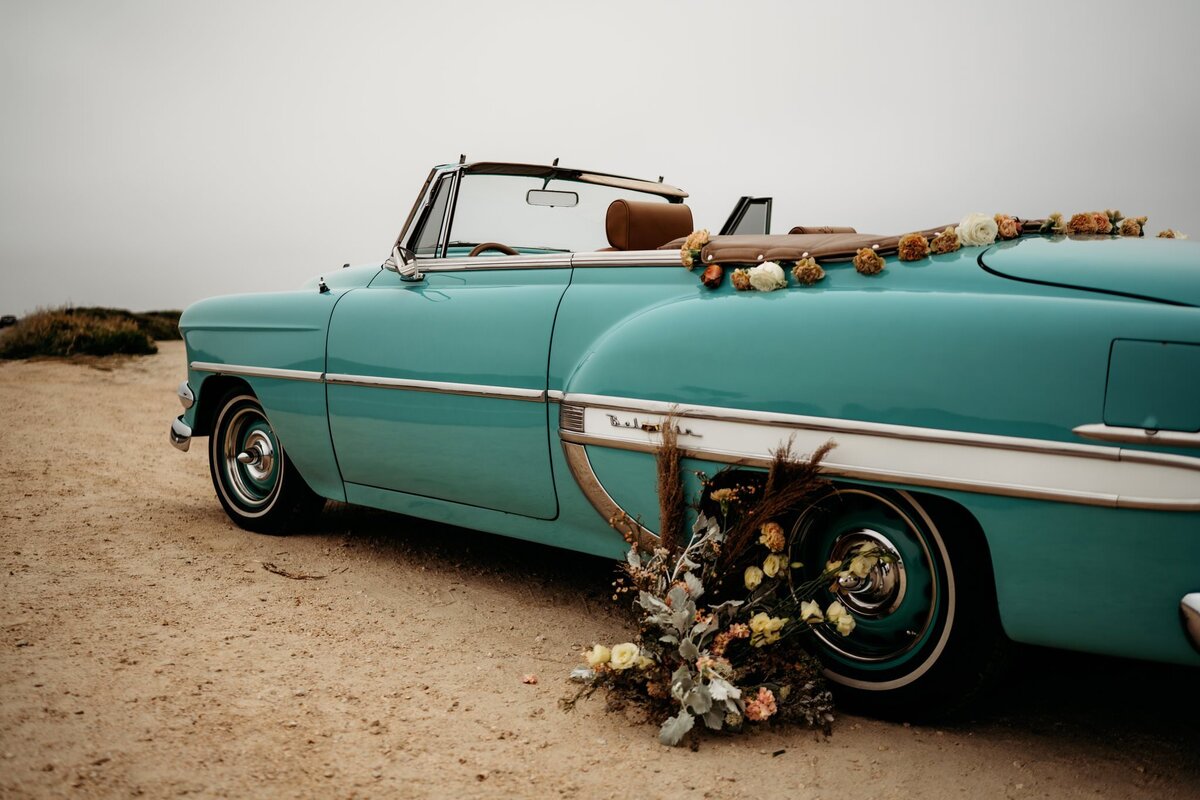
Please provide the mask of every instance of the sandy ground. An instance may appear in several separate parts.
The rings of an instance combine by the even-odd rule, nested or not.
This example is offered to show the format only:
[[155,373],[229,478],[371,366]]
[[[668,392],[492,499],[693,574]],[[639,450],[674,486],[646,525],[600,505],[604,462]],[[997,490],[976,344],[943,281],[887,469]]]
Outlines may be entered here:
[[[602,560],[352,507],[332,506],[309,531],[282,539],[253,535],[232,526],[216,503],[201,443],[185,456],[166,443],[184,360],[181,343],[165,343],[155,358],[0,363],[0,623],[0,796],[422,797],[1163,798],[1200,796],[1200,739],[1196,732],[1196,671],[1068,654],[1024,651],[995,702],[972,722],[934,728],[841,716],[831,738],[796,729],[766,729],[741,737],[707,737],[697,752],[657,746],[653,730],[631,710],[609,712],[598,695],[568,714],[557,703],[573,689],[564,679],[587,644],[626,639],[621,618],[605,598],[613,566]],[[263,561],[326,578],[299,582],[264,570]]]

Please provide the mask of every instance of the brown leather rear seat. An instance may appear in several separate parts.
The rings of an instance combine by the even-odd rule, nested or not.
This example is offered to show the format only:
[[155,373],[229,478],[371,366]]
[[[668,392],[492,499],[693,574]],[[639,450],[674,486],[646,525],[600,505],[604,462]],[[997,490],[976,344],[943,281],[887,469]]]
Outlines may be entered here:
[[693,230],[693,220],[690,208],[684,204],[655,202],[643,202],[617,199],[609,205],[606,216],[606,233],[611,249],[620,251],[635,250],[653,250],[674,239],[688,236]]

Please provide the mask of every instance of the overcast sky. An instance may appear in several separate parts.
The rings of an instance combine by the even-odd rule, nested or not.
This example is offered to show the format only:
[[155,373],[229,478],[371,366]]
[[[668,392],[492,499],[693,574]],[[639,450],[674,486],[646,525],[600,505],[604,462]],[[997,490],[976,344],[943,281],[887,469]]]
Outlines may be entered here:
[[739,194],[773,195],[775,233],[798,224],[840,224],[875,233],[898,233],[953,221],[974,210],[1031,216],[1114,207],[1130,215],[1149,214],[1151,232],[1169,226],[1200,235],[1200,2],[751,2],[336,2],[0,2],[0,314],[71,302],[148,309],[178,307],[212,294],[289,288],[348,262],[378,262],[385,256],[430,166],[458,159],[540,161],[657,179],[686,188],[698,225],[719,227]]

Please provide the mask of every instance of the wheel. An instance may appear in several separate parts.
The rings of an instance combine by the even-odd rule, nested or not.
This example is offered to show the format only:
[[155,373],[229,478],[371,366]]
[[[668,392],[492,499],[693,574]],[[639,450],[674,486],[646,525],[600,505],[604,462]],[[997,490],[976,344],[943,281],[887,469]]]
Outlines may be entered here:
[[238,525],[252,531],[275,534],[287,533],[298,522],[319,510],[324,501],[311,490],[289,460],[256,398],[245,389],[234,389],[220,401],[209,441],[209,458],[210,472],[217,495],[228,516]]
[[945,534],[928,511],[908,493],[864,487],[836,489],[798,519],[796,535],[803,563],[816,566],[844,558],[866,543],[888,554],[864,579],[842,578],[819,598],[823,607],[836,599],[855,617],[856,627],[848,637],[823,627],[815,629],[815,648],[840,704],[879,716],[929,719],[949,715],[965,707],[988,683],[1003,665],[1007,643],[1001,631],[990,564],[981,538],[970,535],[962,516],[946,511],[938,516],[947,526]]

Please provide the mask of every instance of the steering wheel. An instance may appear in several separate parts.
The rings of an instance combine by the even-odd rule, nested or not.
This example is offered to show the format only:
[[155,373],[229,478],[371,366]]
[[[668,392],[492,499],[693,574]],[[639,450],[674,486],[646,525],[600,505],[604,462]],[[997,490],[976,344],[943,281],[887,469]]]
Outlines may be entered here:
[[510,256],[520,255],[518,251],[506,245],[496,242],[484,242],[475,246],[468,255],[468,257],[475,257],[488,250],[495,250]]

